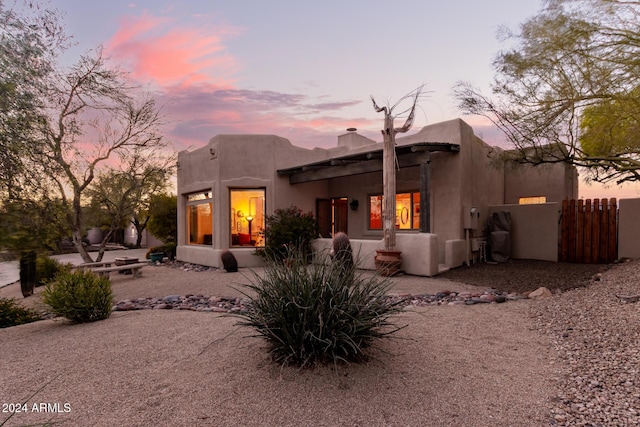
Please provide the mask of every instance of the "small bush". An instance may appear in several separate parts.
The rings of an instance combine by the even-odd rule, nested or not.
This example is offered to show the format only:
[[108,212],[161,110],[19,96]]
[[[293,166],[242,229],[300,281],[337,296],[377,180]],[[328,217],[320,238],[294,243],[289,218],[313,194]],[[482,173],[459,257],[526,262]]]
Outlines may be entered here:
[[246,294],[251,300],[248,310],[234,314],[243,319],[238,324],[252,327],[268,342],[273,360],[283,364],[294,364],[302,367],[320,364],[366,360],[365,350],[377,340],[399,330],[389,321],[392,315],[402,310],[399,302],[393,302],[387,295],[391,285],[388,280],[375,275],[365,276],[357,272],[354,265],[346,275],[344,263],[325,263],[308,265],[302,252],[289,250],[286,264],[279,259],[268,258],[263,277],[256,274],[248,287],[252,291]]
[[71,269],[70,265],[61,263],[55,259],[45,256],[36,258],[36,286],[43,286],[47,283],[55,278],[59,274],[63,272],[69,272]]
[[68,319],[75,323],[85,323],[105,319],[110,316],[113,302],[113,296],[110,283],[108,278],[99,276],[89,271],[80,271],[76,272],[66,272],[57,276],[55,280],[47,284],[42,294],[43,302],[50,307],[52,312]]
[[174,260],[176,256],[177,248],[177,243],[173,242],[169,242],[171,243],[166,243],[164,246],[164,251],[170,260]]
[[309,259],[311,252],[311,241],[318,237],[318,225],[316,220],[311,212],[305,213],[300,209],[294,206],[285,209],[281,208],[276,210],[274,214],[266,217],[266,226],[262,233],[265,241],[265,247],[257,252],[266,258],[284,259],[288,251],[292,249],[302,252],[305,259]]
[[35,310],[23,307],[13,299],[11,299],[0,297],[0,328],[4,328],[19,325],[36,321],[41,319],[40,315]]

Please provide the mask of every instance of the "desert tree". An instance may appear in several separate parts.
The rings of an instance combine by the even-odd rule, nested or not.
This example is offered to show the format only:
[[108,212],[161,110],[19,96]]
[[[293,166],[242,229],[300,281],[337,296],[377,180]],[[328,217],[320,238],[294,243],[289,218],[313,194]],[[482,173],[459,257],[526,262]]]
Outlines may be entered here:
[[24,196],[22,191],[30,186],[38,186],[38,180],[30,179],[35,175],[24,172],[34,166],[29,164],[37,150],[40,135],[39,128],[43,118],[43,97],[46,90],[46,80],[52,74],[55,64],[55,57],[64,51],[68,45],[68,39],[59,23],[59,14],[55,11],[36,7],[31,4],[19,13],[15,10],[17,1],[10,7],[0,0],[0,195],[3,201]]
[[563,162],[586,168],[589,179],[601,182],[637,181],[640,177],[640,137],[637,132],[640,108],[640,2],[624,0],[547,0],[539,13],[522,24],[516,34],[504,30],[505,40],[513,42],[510,47],[498,53],[492,65],[496,73],[490,95],[483,94],[469,82],[458,82],[454,91],[463,112],[484,116],[502,131],[515,149],[507,152],[506,159],[513,162],[534,164]]
[[91,201],[92,225],[106,225],[106,230],[98,251],[97,260],[101,259],[107,244],[116,231],[125,227],[130,223],[134,226],[137,232],[136,247],[140,246],[143,233],[150,219],[150,202],[155,195],[163,193],[168,188],[169,180],[175,164],[175,156],[160,154],[153,156],[144,149],[139,147],[129,152],[124,156],[120,156],[118,169],[107,169],[99,175],[87,191],[87,195]]
[[[118,160],[135,155],[136,149],[152,157],[169,149],[160,132],[163,119],[153,99],[138,86],[130,81],[126,73],[108,62],[100,48],[82,55],[76,63],[65,67],[60,60],[62,41],[66,40],[58,15],[46,10],[40,14],[46,17],[32,22],[11,11],[1,8],[3,52],[14,50],[15,56],[0,73],[15,72],[15,76],[2,82],[2,95],[6,95],[7,111],[3,111],[3,128],[9,128],[13,120],[19,120],[20,126],[13,127],[4,140],[8,146],[7,164],[12,167],[7,186],[16,193],[15,182],[21,190],[28,187],[28,197],[59,200],[64,210],[64,221],[83,260],[87,262],[93,261],[82,242],[86,224],[82,206],[86,201],[86,192],[98,174],[108,169],[117,167]],[[28,43],[31,31],[42,36]],[[21,61],[33,66],[22,71]],[[27,84],[18,84],[23,76]]]
[[68,71],[52,79],[47,106],[47,120],[43,127],[43,139],[41,157],[50,167],[46,169],[51,186],[67,208],[67,222],[72,233],[74,243],[85,262],[93,261],[82,243],[85,226],[82,205],[84,195],[100,170],[108,169],[117,159],[135,155],[136,150],[145,149],[146,155],[151,156],[168,148],[159,131],[162,122],[162,118],[154,100],[139,92],[138,88],[129,84],[126,74],[116,68],[108,66],[100,51],[84,56]]
[[150,218],[148,224],[148,228],[151,233],[166,244],[177,242],[177,196],[172,194],[163,193],[153,195],[150,199],[149,210]]

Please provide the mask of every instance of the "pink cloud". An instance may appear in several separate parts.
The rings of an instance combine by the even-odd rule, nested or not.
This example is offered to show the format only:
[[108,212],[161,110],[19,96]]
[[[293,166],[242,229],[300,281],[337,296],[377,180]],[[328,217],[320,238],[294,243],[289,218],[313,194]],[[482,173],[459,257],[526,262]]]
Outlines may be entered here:
[[235,58],[226,52],[226,47],[223,42],[224,37],[238,32],[236,28],[221,26],[213,29],[182,28],[170,18],[150,16],[146,11],[139,16],[123,16],[119,29],[105,45],[107,55],[129,68],[133,78],[140,81],[153,82],[159,87],[182,86],[206,81],[214,84],[218,87],[231,87],[233,80],[233,74],[238,68]]
[[216,25],[199,28],[192,25],[185,27],[175,18],[153,16],[143,11],[140,15],[124,16],[117,31],[105,45],[105,54],[130,71],[132,78],[143,84],[151,83],[152,89],[168,120],[166,135],[180,149],[201,145],[217,134],[230,133],[251,133],[274,134],[290,139],[293,144],[310,147],[319,146],[335,146],[338,136],[351,127],[378,129],[379,123],[372,124],[364,120],[345,117],[343,111],[363,101],[350,100],[332,101],[332,97],[319,97],[312,99],[303,93],[284,93],[268,90],[251,90],[238,88],[234,77],[239,67],[238,61],[228,50],[225,42],[228,37],[239,34],[239,29],[226,25]]

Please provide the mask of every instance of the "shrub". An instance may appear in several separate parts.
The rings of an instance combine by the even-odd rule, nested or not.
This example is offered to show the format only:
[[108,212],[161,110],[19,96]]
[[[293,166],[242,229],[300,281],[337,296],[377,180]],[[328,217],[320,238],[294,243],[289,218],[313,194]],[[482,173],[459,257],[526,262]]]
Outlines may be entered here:
[[362,275],[352,265],[349,273],[345,274],[344,263],[324,263],[308,265],[304,256],[298,251],[288,250],[286,264],[277,259],[268,258],[263,277],[256,273],[247,288],[252,291],[245,294],[250,300],[247,310],[233,314],[242,318],[238,325],[253,327],[267,342],[273,359],[282,364],[294,364],[302,367],[320,364],[367,360],[365,352],[376,340],[385,337],[398,330],[390,321],[390,317],[401,310],[400,301],[392,301],[387,295],[391,285],[389,280],[376,275]]
[[0,328],[4,328],[19,325],[36,321],[41,319],[40,315],[35,310],[23,307],[13,299],[11,299],[0,297]]
[[75,272],[65,272],[57,276],[55,280],[47,284],[42,294],[43,302],[50,307],[52,312],[68,319],[75,323],[85,323],[105,319],[110,316],[113,302],[113,296],[109,279],[88,271],[79,271]]
[[43,286],[54,278],[59,274],[63,272],[69,272],[71,268],[69,264],[65,264],[61,263],[55,259],[45,256],[36,258],[36,286]]
[[170,260],[174,260],[176,255],[177,247],[177,243],[173,242],[169,242],[164,245],[164,251]]
[[306,260],[311,254],[311,241],[317,237],[318,233],[318,226],[316,221],[311,212],[306,213],[294,206],[285,209],[281,208],[276,210],[274,214],[266,217],[265,229],[261,234],[264,236],[265,248],[258,252],[266,258],[272,258],[281,259],[285,258],[288,250],[292,248],[301,252]]

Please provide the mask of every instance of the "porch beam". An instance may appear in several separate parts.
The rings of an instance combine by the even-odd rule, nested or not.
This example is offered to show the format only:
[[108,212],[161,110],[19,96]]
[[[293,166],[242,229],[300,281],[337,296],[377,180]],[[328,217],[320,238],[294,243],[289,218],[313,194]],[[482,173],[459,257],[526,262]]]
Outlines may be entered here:
[[[382,159],[374,159],[352,163],[332,165],[316,170],[308,170],[289,175],[289,180],[290,184],[295,184],[320,180],[360,174],[382,171]],[[430,156],[430,152],[417,152],[398,156],[398,164],[400,168],[415,166],[423,163],[428,160]]]
[[427,153],[427,158],[424,162],[420,164],[420,214],[419,212],[420,230],[421,233],[430,233],[430,166],[430,153]]

